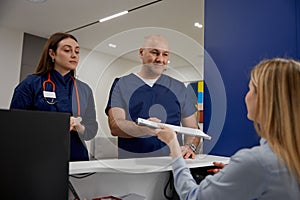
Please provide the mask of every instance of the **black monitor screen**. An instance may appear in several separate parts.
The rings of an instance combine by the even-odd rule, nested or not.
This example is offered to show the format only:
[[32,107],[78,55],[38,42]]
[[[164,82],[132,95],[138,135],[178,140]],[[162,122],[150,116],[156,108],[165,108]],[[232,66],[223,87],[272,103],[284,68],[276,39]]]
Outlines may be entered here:
[[0,149],[1,169],[1,196],[10,199],[22,199],[39,200],[54,199],[58,200],[68,199],[69,145],[69,122],[70,114],[64,113],[20,110],[0,110],[0,119],[1,141]]

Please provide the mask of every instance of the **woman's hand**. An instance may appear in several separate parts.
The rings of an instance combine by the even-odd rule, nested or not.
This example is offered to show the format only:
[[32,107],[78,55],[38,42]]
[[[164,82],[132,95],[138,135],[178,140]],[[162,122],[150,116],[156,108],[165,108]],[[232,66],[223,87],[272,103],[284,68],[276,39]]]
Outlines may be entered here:
[[158,138],[159,139],[164,142],[168,145],[170,149],[171,155],[174,158],[183,156],[182,155],[181,151],[177,137],[176,132],[174,131],[170,128],[166,126],[161,126],[157,129],[154,130],[156,130],[156,134]]
[[82,118],[80,117],[75,117],[71,116],[70,119],[70,131],[73,130],[73,131],[77,131],[79,133],[83,134],[85,130],[85,127],[81,124]]
[[156,134],[158,138],[159,139],[164,142],[168,145],[173,141],[178,139],[177,138],[175,131],[174,131],[170,128],[166,126],[161,126],[157,129],[154,130],[156,130]]
[[213,162],[213,163],[215,167],[216,168],[214,168],[207,170],[207,172],[212,173],[217,173],[218,172],[226,166],[224,163],[220,162]]

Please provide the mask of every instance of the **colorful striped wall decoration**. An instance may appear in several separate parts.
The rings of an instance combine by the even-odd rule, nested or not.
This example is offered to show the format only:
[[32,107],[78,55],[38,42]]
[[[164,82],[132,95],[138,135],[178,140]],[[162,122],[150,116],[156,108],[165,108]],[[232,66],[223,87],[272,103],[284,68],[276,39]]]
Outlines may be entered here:
[[204,108],[203,103],[204,87],[204,81],[198,81],[198,88],[197,86],[198,90],[198,121],[199,123],[203,123],[203,106]]

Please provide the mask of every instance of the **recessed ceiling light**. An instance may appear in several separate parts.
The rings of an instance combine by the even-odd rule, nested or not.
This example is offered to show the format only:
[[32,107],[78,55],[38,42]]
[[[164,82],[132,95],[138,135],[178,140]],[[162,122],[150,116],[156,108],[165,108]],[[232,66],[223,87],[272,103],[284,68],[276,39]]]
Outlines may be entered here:
[[28,2],[37,3],[43,3],[47,1],[48,0],[27,0]]
[[110,43],[107,45],[112,48],[116,48],[117,46],[117,45]]
[[202,28],[204,26],[198,22],[196,22],[195,21],[194,26],[198,28]]

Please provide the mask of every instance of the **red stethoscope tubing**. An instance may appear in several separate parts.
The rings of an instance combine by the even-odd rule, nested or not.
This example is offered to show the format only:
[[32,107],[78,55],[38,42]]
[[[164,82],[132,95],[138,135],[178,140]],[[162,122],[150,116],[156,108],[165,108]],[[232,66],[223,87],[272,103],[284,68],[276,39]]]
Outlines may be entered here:
[[79,96],[78,89],[75,78],[73,76],[70,78],[72,78],[76,94],[77,108],[77,112],[79,117],[81,112],[80,107],[80,100]]
[[[80,106],[80,100],[77,86],[76,81],[76,80],[72,75],[71,79],[72,78],[75,90],[76,95],[77,107],[77,111],[79,117],[81,113]],[[42,87],[43,85],[43,89],[45,92],[46,88],[46,84],[49,83],[52,85],[53,91],[54,92],[55,92],[56,86],[55,84],[51,79],[50,73],[48,73],[48,79],[43,82]]]
[[55,91],[55,87],[56,89],[55,83],[51,80],[50,75],[50,73],[48,73],[48,79],[43,82],[43,89],[45,92],[46,88],[46,84],[49,83],[52,85],[53,91],[54,93]]

